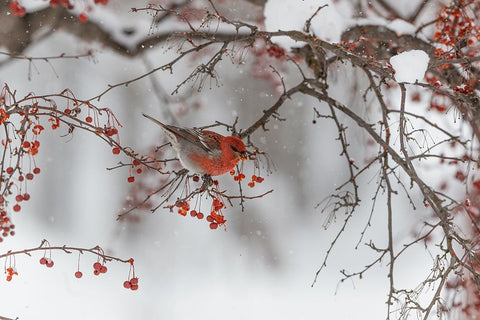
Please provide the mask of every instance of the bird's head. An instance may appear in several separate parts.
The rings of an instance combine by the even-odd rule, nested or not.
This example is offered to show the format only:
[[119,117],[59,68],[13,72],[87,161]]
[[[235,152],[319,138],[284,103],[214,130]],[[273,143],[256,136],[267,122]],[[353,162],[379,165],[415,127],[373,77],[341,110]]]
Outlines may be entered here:
[[231,136],[227,137],[225,137],[226,141],[227,147],[233,154],[235,159],[247,159],[248,157],[246,147],[243,141],[237,137]]

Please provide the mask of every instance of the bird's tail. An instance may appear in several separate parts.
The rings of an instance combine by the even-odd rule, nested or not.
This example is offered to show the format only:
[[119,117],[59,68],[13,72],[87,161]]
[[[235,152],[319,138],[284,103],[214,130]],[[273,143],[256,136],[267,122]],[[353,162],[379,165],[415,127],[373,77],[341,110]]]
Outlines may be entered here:
[[152,121],[157,124],[163,128],[166,128],[166,125],[165,125],[156,119],[144,113],[142,113],[142,115]]

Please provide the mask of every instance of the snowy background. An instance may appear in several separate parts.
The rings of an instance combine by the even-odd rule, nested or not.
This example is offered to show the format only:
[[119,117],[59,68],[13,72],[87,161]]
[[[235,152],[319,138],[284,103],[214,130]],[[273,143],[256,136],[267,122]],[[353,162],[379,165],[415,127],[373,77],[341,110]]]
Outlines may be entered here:
[[[254,141],[272,156],[277,168],[256,192],[273,188],[275,192],[262,199],[247,201],[245,213],[230,207],[225,213],[228,219],[227,230],[210,231],[206,223],[161,210],[153,214],[143,213],[138,224],[118,223],[116,219],[128,190],[125,170],[106,171],[118,161],[107,146],[94,136],[79,132],[63,139],[58,132],[47,131],[37,160],[42,172],[31,185],[32,198],[15,217],[18,234],[2,243],[2,251],[35,247],[45,237],[53,245],[92,247],[98,244],[112,254],[124,258],[134,257],[140,288],[135,292],[123,289],[122,285],[128,274],[128,266],[109,262],[107,274],[96,277],[92,272],[93,257],[83,256],[80,263],[83,279],[75,279],[77,256],[54,252],[55,267],[48,269],[38,263],[41,254],[16,257],[18,275],[11,283],[0,280],[0,316],[22,319],[225,319],[385,319],[388,288],[386,261],[369,271],[360,282],[356,279],[340,283],[340,270],[357,271],[375,258],[372,251],[363,246],[355,247],[370,213],[369,199],[376,186],[375,176],[363,180],[362,196],[366,203],[356,214],[343,237],[339,240],[315,286],[311,287],[315,273],[322,263],[325,253],[343,221],[342,217],[327,229],[323,228],[326,217],[315,206],[348,178],[335,128],[331,121],[320,121],[312,125],[312,100],[298,97],[282,106],[281,113],[288,121],[270,123],[268,132],[257,131],[253,136]],[[103,98],[99,105],[111,108],[123,125],[120,134],[122,143],[142,153],[162,139],[161,131],[140,115],[145,112],[161,119],[165,116],[164,108],[171,108],[173,114],[186,113],[175,120],[183,126],[200,126],[219,121],[230,123],[239,115],[239,127],[246,127],[262,115],[262,110],[272,105],[278,96],[271,82],[250,75],[252,58],[242,67],[224,60],[218,69],[222,83],[221,87],[208,87],[188,100],[198,102],[201,109],[182,111],[181,97],[172,97],[168,105],[154,94],[150,81],[144,80],[112,91]],[[146,71],[144,58],[156,67],[171,60],[176,54],[165,47],[152,48],[141,58],[121,57],[95,43],[84,43],[69,34],[58,32],[44,40],[31,46],[25,54],[35,56],[82,53],[91,48],[95,49],[95,59],[61,60],[52,62],[54,70],[46,63],[36,61],[31,81],[27,81],[28,65],[26,61],[13,61],[0,67],[0,81],[18,90],[20,96],[32,91],[38,94],[57,92],[69,87],[80,99],[95,96],[110,84],[127,80]],[[312,22],[312,31],[321,39],[336,42],[344,29],[353,23],[350,1],[295,1],[269,0],[265,7],[266,30],[302,30],[305,21],[321,4],[328,4]],[[397,281],[405,286],[416,284],[426,276],[432,259],[422,250],[413,251],[399,262]],[[151,16],[128,13],[128,7],[111,2],[105,15],[105,25],[114,26],[119,21],[149,28]],[[351,107],[361,107],[360,98],[363,93],[352,90],[354,77],[349,77],[350,70],[339,66],[335,73],[339,79],[350,79],[352,83],[342,82],[331,87],[331,95],[342,97]],[[402,197],[395,197],[396,206],[405,206],[404,216],[396,218],[395,240],[409,239],[415,223],[421,220],[406,204]],[[154,75],[166,92],[171,92],[196,64],[187,58],[173,73],[158,73]],[[383,206],[375,210],[373,225],[367,235],[380,245],[386,243],[386,217]],[[368,156],[362,131],[353,127],[349,133],[356,158],[361,159]],[[419,67],[401,59],[397,72],[418,72]],[[423,74],[417,76],[399,81],[422,80]],[[278,43],[287,47],[295,44],[279,39]],[[122,15],[122,19],[111,20],[112,13]],[[225,176],[223,184],[228,185],[232,179]],[[398,99],[398,91],[391,96]]]

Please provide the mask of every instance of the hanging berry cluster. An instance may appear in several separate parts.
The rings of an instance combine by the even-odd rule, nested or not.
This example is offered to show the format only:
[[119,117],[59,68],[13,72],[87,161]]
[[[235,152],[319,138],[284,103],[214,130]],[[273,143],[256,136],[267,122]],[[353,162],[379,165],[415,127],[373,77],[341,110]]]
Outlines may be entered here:
[[[461,58],[473,54],[474,47],[480,39],[480,29],[474,21],[475,15],[472,11],[471,6],[476,7],[475,0],[454,0],[439,13],[439,18],[436,24],[436,31],[434,35],[434,41],[440,45],[435,51],[435,55],[447,59]],[[475,51],[479,51],[477,47]]]
[[[184,186],[179,198],[174,205],[169,205],[167,206],[173,213],[174,207],[179,215],[185,216],[189,213],[190,216],[199,220],[204,220],[205,214],[201,211],[202,203],[202,197],[204,196],[212,201],[211,205],[210,214],[206,216],[206,221],[209,222],[210,229],[214,230],[221,226],[225,225],[226,220],[221,212],[225,207],[221,194],[218,188],[218,180],[204,180],[201,186],[191,191],[190,183],[189,181],[191,178],[195,184],[201,180],[196,174],[192,176],[187,176]],[[193,206],[189,205],[195,198]]]
[[[445,63],[439,66],[439,70],[441,71],[452,66],[449,60],[467,58],[477,56],[480,52],[480,27],[476,22],[477,18],[480,13],[480,8],[477,1],[471,0],[454,0],[440,11],[436,24],[436,31],[433,39],[436,44],[436,48],[434,52],[435,56],[444,61]],[[466,95],[470,95],[474,93],[473,89],[478,82],[478,78],[472,70],[470,63],[459,63],[465,73],[465,83],[461,83],[453,87],[454,92]],[[440,82],[436,81],[431,83],[437,87],[440,87]],[[433,95],[438,97],[438,94]]]
[[[11,212],[21,212],[23,204],[30,200],[31,196],[28,190],[30,183],[41,173],[41,169],[37,164],[36,158],[41,150],[40,138],[46,129],[57,130],[63,127],[69,135],[78,129],[86,130],[97,135],[111,146],[123,150],[119,143],[118,128],[120,124],[109,108],[98,108],[89,102],[76,99],[73,93],[68,90],[47,96],[36,96],[31,93],[22,98],[17,98],[15,93],[6,84],[0,92],[0,128],[5,133],[1,141],[2,146],[1,151],[2,161],[0,165],[0,227],[2,232],[0,236],[0,243],[7,235],[14,235]],[[57,102],[63,102],[60,106]],[[132,153],[126,153],[132,157]]]
[[6,258],[5,257],[4,272],[6,275],[6,281],[10,282],[11,281],[12,281],[14,275],[18,277],[18,273],[16,269],[16,259],[14,255]]
[[1,233],[0,242],[2,242],[5,237],[15,235],[15,225],[11,222],[10,217],[7,216],[7,212],[5,210],[1,210],[0,213],[0,229]]
[[139,284],[139,279],[135,274],[134,260],[131,258],[129,259],[130,267],[127,279],[123,284],[124,288],[134,291],[138,290]]
[[127,288],[133,290],[138,290],[138,278],[135,274],[134,259],[121,259],[113,256],[107,255],[101,247],[97,246],[93,248],[81,248],[62,246],[51,246],[47,240],[43,240],[39,247],[17,251],[10,251],[4,254],[1,254],[0,257],[5,259],[4,271],[6,275],[6,280],[11,281],[14,276],[19,276],[16,267],[16,256],[26,254],[30,256],[32,252],[39,251],[43,251],[43,257],[39,259],[40,264],[48,268],[52,268],[54,266],[54,262],[52,258],[52,251],[60,251],[69,254],[74,252],[78,252],[77,267],[74,273],[75,278],[79,279],[83,277],[83,274],[80,270],[80,259],[81,255],[88,253],[95,255],[98,259],[93,264],[93,274],[97,276],[101,274],[107,273],[106,263],[112,261],[129,264],[128,280],[122,285],[127,289],[126,282],[129,282],[130,286]]
[[[253,156],[249,160],[252,160],[254,164],[253,173],[250,182],[248,182],[248,186],[251,188],[255,187],[256,183],[261,184],[264,180],[264,178],[260,176],[260,164],[257,157]],[[243,181],[246,177],[244,173],[243,172],[244,162],[241,162],[239,166],[237,165],[236,169],[237,170],[233,169],[230,171],[230,175],[233,176],[234,181],[238,181],[239,182]],[[245,161],[249,159],[243,160]]]
[[[226,208],[226,207],[220,196],[214,196],[209,194],[210,198],[212,199],[212,203],[211,207],[210,214],[206,216],[206,220],[209,224],[210,229],[215,230],[220,226],[224,226],[227,221],[222,213],[222,209]],[[178,209],[178,213],[181,215],[186,216],[188,212],[190,212],[190,216],[197,219],[201,220],[205,217],[204,213],[200,211],[200,201],[196,201],[195,209],[190,210],[189,200],[178,201],[175,205]],[[201,195],[197,193],[197,200],[201,199]]]
[[[201,180],[197,174],[192,176],[187,176],[183,189],[176,203],[171,205],[167,206],[172,212],[176,210],[178,214],[186,217],[188,213],[192,217],[201,220],[205,217],[205,219],[209,224],[210,229],[214,230],[221,226],[225,226],[227,220],[222,212],[226,207],[224,197],[230,201],[230,197],[224,194],[219,188],[219,184],[218,180],[209,180],[209,178],[205,178],[201,186],[191,190],[190,179],[196,184]],[[250,159],[254,161],[254,172],[248,185],[252,189],[255,185],[263,182],[264,178],[260,176],[260,167],[258,159],[255,156]],[[235,182],[241,183],[246,177],[243,171],[243,161],[236,168],[231,170],[230,174]],[[211,202],[210,213],[206,216],[201,210],[201,204],[203,195]],[[193,207],[191,204],[193,199],[195,199]],[[168,192],[167,197],[173,194]],[[242,195],[237,198],[243,198],[243,193]],[[240,192],[242,192],[241,184],[240,186]],[[172,188],[175,190],[179,187]]]

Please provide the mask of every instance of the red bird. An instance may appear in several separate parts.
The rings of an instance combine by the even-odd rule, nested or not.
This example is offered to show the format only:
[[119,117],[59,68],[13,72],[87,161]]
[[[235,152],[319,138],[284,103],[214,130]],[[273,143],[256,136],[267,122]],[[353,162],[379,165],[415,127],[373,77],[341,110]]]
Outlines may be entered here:
[[165,133],[172,146],[176,152],[183,167],[193,172],[213,176],[221,175],[232,170],[239,160],[247,158],[247,153],[245,145],[242,140],[234,136],[224,136],[212,131],[195,129],[183,128],[164,124],[148,115],[144,114],[142,115],[159,125]]

